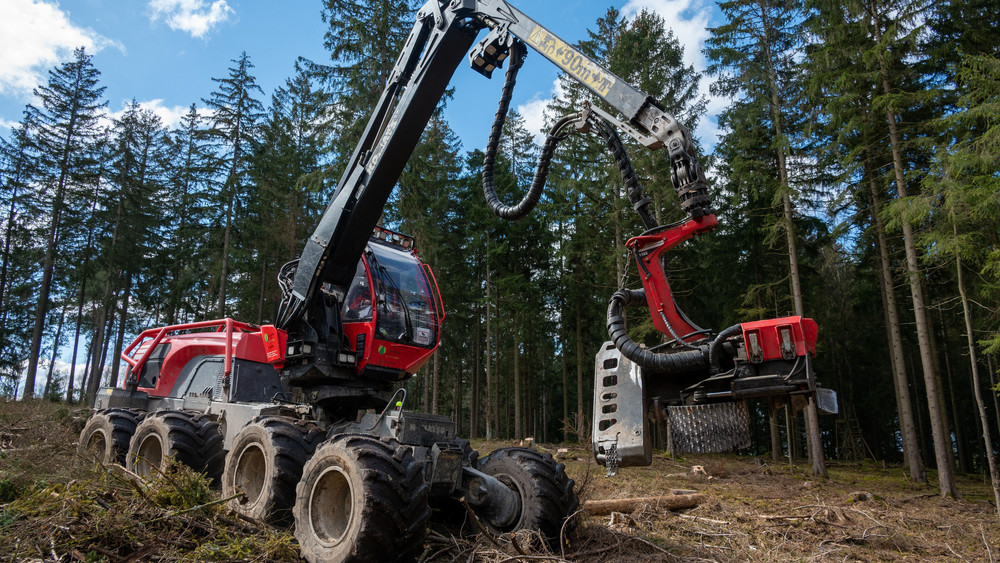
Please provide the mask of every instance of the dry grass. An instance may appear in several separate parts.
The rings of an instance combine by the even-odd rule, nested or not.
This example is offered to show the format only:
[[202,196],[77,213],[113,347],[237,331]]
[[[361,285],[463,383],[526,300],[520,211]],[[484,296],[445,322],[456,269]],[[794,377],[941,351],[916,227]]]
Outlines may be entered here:
[[[622,469],[617,477],[606,478],[584,448],[570,448],[566,463],[582,500],[662,495],[673,489],[698,490],[708,498],[700,507],[681,513],[660,512],[645,506],[631,514],[608,517],[578,516],[578,530],[561,546],[547,551],[528,534],[483,537],[467,519],[450,526],[434,526],[428,536],[423,560],[501,563],[517,561],[630,562],[663,561],[992,561],[999,558],[1000,530],[988,486],[981,478],[961,477],[959,484],[965,500],[940,499],[934,486],[909,484],[901,470],[870,462],[850,465],[830,463],[830,479],[811,478],[804,463],[795,467],[733,456],[692,456],[674,461],[659,453],[650,467]],[[50,403],[0,403],[0,561],[205,561],[298,561],[298,549],[289,531],[241,520],[223,506],[219,497],[200,476],[182,469],[148,483],[117,468],[105,468],[75,457],[75,443],[84,415]],[[482,453],[513,444],[504,442],[475,443]],[[697,464],[704,468],[704,474],[691,472]],[[541,445],[539,449],[555,452],[555,446]]]

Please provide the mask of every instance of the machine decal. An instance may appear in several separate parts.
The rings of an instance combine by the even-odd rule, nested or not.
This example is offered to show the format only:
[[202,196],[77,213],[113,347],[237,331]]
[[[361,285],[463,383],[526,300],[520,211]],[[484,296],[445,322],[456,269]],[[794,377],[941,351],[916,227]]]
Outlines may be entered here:
[[539,25],[533,30],[528,39],[528,43],[549,58],[560,67],[602,96],[607,96],[615,83],[615,78],[604,71],[592,61],[543,27]]

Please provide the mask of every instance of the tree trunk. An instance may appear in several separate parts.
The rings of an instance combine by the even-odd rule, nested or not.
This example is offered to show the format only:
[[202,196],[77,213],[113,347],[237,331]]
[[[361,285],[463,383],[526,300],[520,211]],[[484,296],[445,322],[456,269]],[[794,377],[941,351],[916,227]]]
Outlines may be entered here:
[[84,381],[81,386],[81,398],[87,404],[92,404],[96,396],[99,386],[99,376],[95,377],[99,360],[100,350],[102,349],[106,326],[104,318],[106,314],[106,310],[103,307],[94,313],[95,325],[94,329],[95,333],[93,337],[90,341],[87,362],[87,366],[82,377]]
[[20,181],[20,169],[18,169],[17,175],[18,181],[13,183],[14,188],[11,194],[10,207],[8,214],[4,240],[4,246],[2,264],[2,268],[0,268],[0,311],[3,311],[3,320],[1,326],[6,326],[6,314],[7,310],[4,306],[6,295],[7,280],[9,268],[10,258],[11,241],[13,234],[13,229],[16,217],[16,204],[18,192],[17,187]]
[[267,265],[266,261],[262,260],[259,296],[258,303],[258,309],[257,313],[258,315],[257,324],[263,324],[263,313],[265,298],[266,281]]
[[[955,482],[950,440],[946,430],[943,415],[939,407],[940,397],[930,346],[929,322],[927,320],[915,239],[912,226],[907,220],[902,220],[902,227],[908,272],[924,381],[928,400],[928,409],[938,471],[940,492],[943,497],[950,496],[960,498]],[[908,197],[903,166],[898,127],[894,113],[894,109],[890,107],[885,113],[888,124],[896,187],[900,198]],[[883,93],[888,97],[892,93],[884,61],[880,61]],[[877,10],[872,6],[876,41],[881,43],[882,37]]]
[[[957,283],[963,308],[963,315],[967,337],[967,343],[974,391],[980,420],[982,427],[986,458],[988,463],[998,518],[1000,520],[1000,476],[997,469],[993,446],[979,380],[977,356],[974,339],[974,332],[971,315],[963,279],[963,270],[960,256],[956,256]],[[957,225],[953,224],[953,231],[957,238]]]
[[768,402],[768,412],[772,461],[776,462],[780,461],[782,454],[782,442],[780,432],[780,426],[778,416],[778,408],[777,403],[774,398],[770,398]]
[[53,343],[51,360],[47,374],[45,387],[43,393],[43,397],[48,398],[50,395],[55,362],[56,362],[58,355],[58,351],[62,334],[62,331],[65,319],[65,311],[63,311],[60,317]]
[[522,417],[522,398],[521,385],[520,362],[520,344],[517,331],[517,314],[513,318],[514,324],[514,328],[512,353],[513,357],[513,389],[514,417],[515,421],[514,434],[514,439],[520,439],[524,438],[524,429]]
[[473,371],[471,376],[470,413],[470,425],[469,438],[472,439],[478,438],[479,426],[480,426],[479,415],[481,405],[479,400],[480,390],[480,374],[482,366],[481,349],[482,327],[481,318],[481,308],[478,302],[475,309],[476,329],[475,339],[473,345]]
[[[787,164],[787,142],[784,136],[783,125],[783,116],[777,75],[768,39],[771,35],[773,26],[764,3],[759,3],[763,30],[760,44],[763,50],[771,98],[771,115],[777,142],[777,156],[788,256],[789,260],[791,289],[796,316],[804,316],[804,311],[794,221],[794,214],[790,194]],[[805,410],[807,448],[811,462],[813,475],[826,477],[827,473],[822,450],[817,409],[814,395],[810,395]],[[815,385],[810,374],[810,388],[814,391]]]
[[[966,474],[971,472],[966,444],[964,438],[964,433],[961,427],[954,386],[954,381],[948,352],[949,346],[947,336],[946,327],[941,309],[938,309],[944,343],[942,356],[945,364],[945,373],[947,384],[947,392],[950,404],[958,461],[959,473]],[[938,353],[935,345],[933,356],[938,357]],[[932,338],[932,346],[936,340]]]
[[998,401],[998,395],[1000,395],[1000,390],[996,391],[991,391],[997,389],[997,382],[995,378],[995,373],[993,363],[993,355],[987,355],[987,365],[989,373],[991,393],[994,405],[994,414],[997,425],[998,432],[1000,432],[1000,401]]
[[583,322],[582,317],[581,305],[578,298],[576,305],[576,325],[575,329],[576,349],[577,393],[576,431],[578,441],[583,441],[586,431],[586,418],[584,412],[583,373],[583,349],[582,326]]
[[122,362],[119,360],[120,354],[124,346],[124,338],[130,303],[130,299],[132,284],[132,276],[131,273],[126,276],[126,285],[122,302],[122,306],[114,351],[111,378],[109,385],[112,387],[117,387],[118,383],[120,366]]
[[440,380],[440,353],[436,351],[434,354],[432,361],[431,394],[431,407],[430,412],[433,414],[439,414]]
[[233,199],[231,196],[227,203],[222,254],[222,261],[218,299],[218,319],[226,318],[226,304],[229,251],[231,236],[231,232],[233,208]]
[[[59,209],[61,201],[53,202],[53,209],[51,224],[48,234],[45,254],[43,261],[43,274],[36,306],[35,319],[29,349],[29,362],[25,377],[23,398],[27,399],[33,397],[41,344],[45,321],[50,304],[50,293],[54,267],[56,249],[59,237],[58,225],[61,213]],[[60,201],[62,197],[61,188],[56,196]]]
[[869,186],[872,205],[872,219],[877,238],[879,277],[882,292],[883,308],[890,347],[890,358],[903,447],[904,465],[908,468],[910,480],[915,483],[927,483],[927,477],[920,451],[907,377],[901,332],[885,228],[879,211],[881,207],[878,187],[875,177],[869,172]]
[[[568,398],[568,374],[565,347],[563,346],[561,355],[560,353],[561,363],[562,387],[562,438],[563,442],[567,442],[569,433],[569,421]],[[565,343],[565,338],[562,342]]]
[[[490,272],[487,264],[486,281],[486,354],[485,358],[486,364],[486,407],[485,411],[486,425],[486,440],[492,440],[494,435],[493,416],[492,373],[492,345],[490,287]],[[490,249],[487,244],[487,256]]]
[[462,418],[463,398],[463,390],[462,386],[464,362],[458,362],[458,368],[455,376],[453,392],[453,404],[454,416],[456,427],[456,434],[460,436],[463,435],[462,428],[463,416]]

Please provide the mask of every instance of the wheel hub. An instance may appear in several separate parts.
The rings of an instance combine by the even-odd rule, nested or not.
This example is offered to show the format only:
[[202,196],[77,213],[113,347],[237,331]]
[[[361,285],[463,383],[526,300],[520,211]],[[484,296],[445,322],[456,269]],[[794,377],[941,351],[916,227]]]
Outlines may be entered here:
[[99,458],[104,462],[104,456],[107,449],[107,439],[103,432],[99,431],[93,433],[89,439],[87,445],[87,450],[95,454]]
[[248,502],[252,504],[258,501],[262,495],[266,478],[267,466],[265,455],[262,449],[257,444],[251,444],[241,452],[236,467],[234,484],[236,488],[244,493]]
[[309,506],[309,522],[316,537],[326,546],[336,545],[342,541],[351,524],[354,515],[353,488],[350,479],[340,467],[333,466],[326,469],[315,482],[311,492]]
[[137,459],[135,465],[136,473],[143,477],[150,477],[154,472],[153,467],[158,468],[162,465],[163,449],[159,436],[152,434],[143,438],[136,453]]

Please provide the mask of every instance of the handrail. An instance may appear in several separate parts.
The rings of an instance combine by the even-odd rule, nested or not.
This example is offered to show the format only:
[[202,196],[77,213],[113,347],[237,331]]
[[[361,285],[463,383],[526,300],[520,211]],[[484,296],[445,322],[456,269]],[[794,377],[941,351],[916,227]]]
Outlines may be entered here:
[[[130,378],[138,379],[139,374],[153,352],[166,335],[183,330],[192,330],[200,328],[218,327],[220,332],[223,328],[226,332],[226,346],[224,362],[224,377],[230,376],[232,371],[232,342],[234,329],[249,332],[256,332],[260,330],[258,326],[234,320],[229,318],[181,324],[158,328],[148,329],[142,333],[128,346],[121,352],[121,359],[130,365]],[[153,338],[149,346],[138,359],[131,357],[135,350],[149,338]]]

